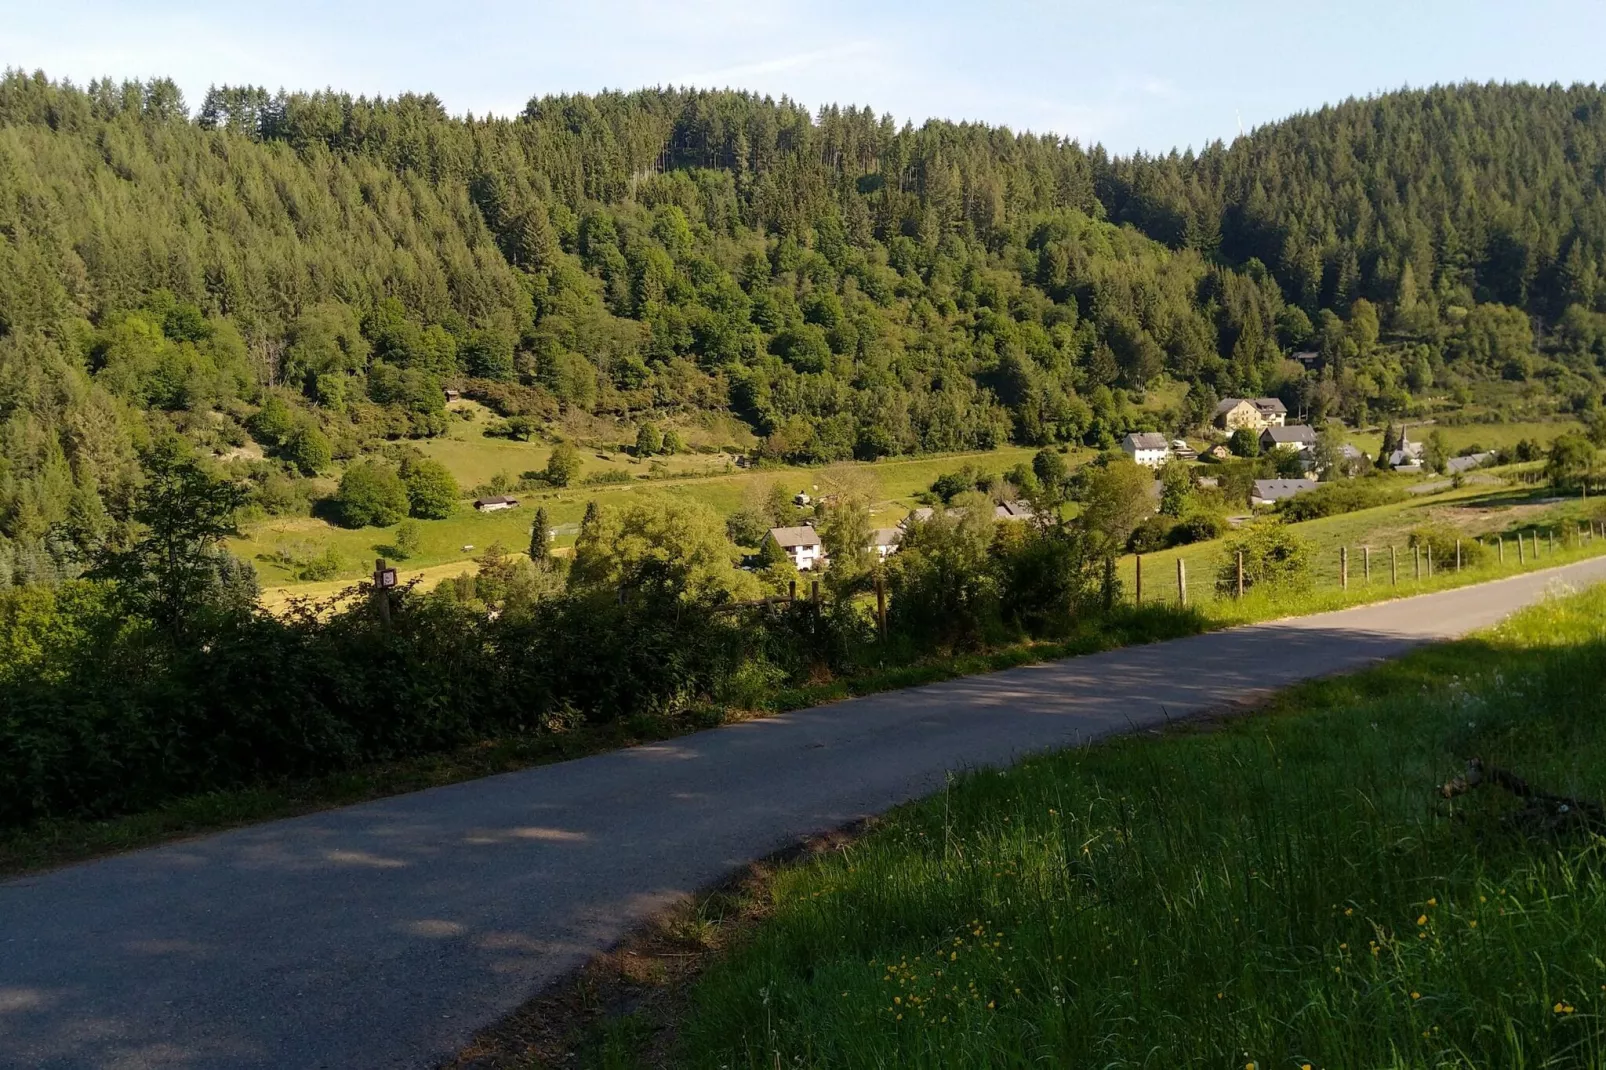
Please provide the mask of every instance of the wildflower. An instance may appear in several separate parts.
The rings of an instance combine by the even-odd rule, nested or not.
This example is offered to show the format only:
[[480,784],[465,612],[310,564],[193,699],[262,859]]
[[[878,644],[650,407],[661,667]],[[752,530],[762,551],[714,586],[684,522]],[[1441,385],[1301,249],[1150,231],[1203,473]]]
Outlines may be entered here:
[[1431,908],[1438,905],[1437,901],[1435,897],[1430,897],[1427,901],[1427,906]]
[[1344,912],[1345,916],[1353,916],[1353,908],[1346,908]]
[[1475,929],[1479,923],[1476,920],[1470,920],[1469,923],[1469,928]]
[[1427,916],[1424,914],[1419,916],[1417,920],[1417,926],[1423,926],[1427,924]]
[[1421,998],[1420,993],[1416,991],[1412,991],[1410,994],[1412,1000],[1418,1000]]
[[1552,1009],[1554,1013],[1562,1015],[1574,1013],[1575,1009],[1573,1005],[1563,1002],[1557,1002]]
[[990,1000],[987,1005],[987,1008],[990,1010],[995,1008],[995,1001]]

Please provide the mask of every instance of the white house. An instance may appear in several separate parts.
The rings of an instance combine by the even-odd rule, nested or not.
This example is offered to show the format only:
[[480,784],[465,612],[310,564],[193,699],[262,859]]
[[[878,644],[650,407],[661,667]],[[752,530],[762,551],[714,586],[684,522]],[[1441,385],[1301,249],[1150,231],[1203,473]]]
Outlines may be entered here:
[[867,549],[883,561],[889,556],[898,551],[904,533],[898,528],[883,528],[872,531],[869,545]]
[[1162,434],[1150,432],[1135,432],[1127,434],[1122,440],[1121,447],[1136,463],[1153,468],[1162,465],[1170,455],[1170,446]]
[[1312,479],[1270,479],[1254,481],[1251,499],[1251,506],[1268,506],[1285,499],[1316,489],[1318,485],[1317,481]]
[[499,511],[519,506],[518,500],[507,496],[496,495],[476,499],[472,505],[477,511],[484,512]]
[[768,535],[788,557],[799,571],[810,571],[824,560],[820,536],[812,526],[771,528]]

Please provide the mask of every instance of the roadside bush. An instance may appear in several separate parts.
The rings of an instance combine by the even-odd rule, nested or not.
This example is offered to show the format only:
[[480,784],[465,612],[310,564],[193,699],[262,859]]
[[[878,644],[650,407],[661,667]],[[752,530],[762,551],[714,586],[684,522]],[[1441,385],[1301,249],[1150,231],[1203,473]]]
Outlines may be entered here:
[[1430,550],[1435,567],[1452,568],[1457,558],[1457,543],[1460,548],[1460,559],[1463,567],[1472,567],[1485,561],[1489,552],[1483,544],[1447,524],[1429,524],[1417,527],[1410,532],[1407,543],[1409,547],[1420,547],[1425,554]]
[[1213,513],[1195,512],[1185,516],[1169,530],[1167,541],[1168,546],[1178,546],[1213,540],[1225,535],[1229,527],[1224,517]]
[[1131,553],[1142,554],[1151,553],[1173,544],[1172,539],[1173,529],[1181,526],[1167,516],[1155,515],[1147,518],[1134,529],[1128,539],[1126,549]]
[[1216,588],[1220,594],[1233,594],[1237,586],[1237,555],[1242,552],[1244,584],[1246,590],[1262,588],[1297,592],[1310,584],[1311,553],[1308,543],[1281,521],[1267,519],[1246,525],[1226,542],[1217,577]]
[[1279,502],[1277,510],[1286,522],[1293,523],[1316,519],[1404,501],[1409,496],[1404,487],[1390,481],[1361,479],[1322,484],[1312,491]]

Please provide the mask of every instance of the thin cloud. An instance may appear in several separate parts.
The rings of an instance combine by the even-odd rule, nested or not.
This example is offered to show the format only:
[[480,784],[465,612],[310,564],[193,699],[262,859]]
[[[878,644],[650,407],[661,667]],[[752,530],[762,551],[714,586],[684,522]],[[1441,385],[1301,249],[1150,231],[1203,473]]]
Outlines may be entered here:
[[856,41],[847,44],[687,75],[673,80],[678,84],[706,85],[713,84],[724,84],[745,79],[781,73],[790,73],[808,70],[823,65],[872,54],[877,50],[872,42]]

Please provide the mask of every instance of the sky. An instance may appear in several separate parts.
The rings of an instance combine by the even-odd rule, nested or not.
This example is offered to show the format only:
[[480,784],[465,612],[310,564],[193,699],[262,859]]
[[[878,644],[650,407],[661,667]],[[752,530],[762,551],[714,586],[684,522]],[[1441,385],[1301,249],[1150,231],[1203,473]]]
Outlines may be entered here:
[[1606,82],[1606,3],[1601,0],[1350,0],[1318,4],[1292,0],[957,3],[952,0],[799,3],[764,0],[593,0],[449,3],[281,0],[273,5],[186,3],[169,0],[0,0],[0,65],[84,83],[94,77],[172,77],[195,109],[211,84],[255,84],[294,90],[330,87],[361,95],[434,92],[454,114],[515,114],[535,95],[668,85],[741,88],[793,99],[813,108],[829,103],[867,105],[898,120],[973,120],[1100,143],[1116,153],[1194,148],[1300,111],[1397,87],[1463,81]]

